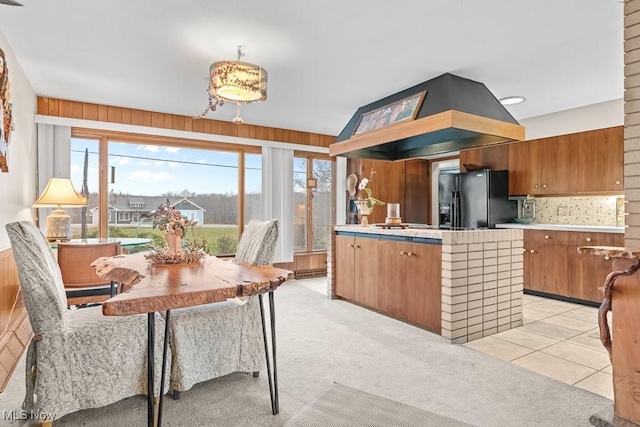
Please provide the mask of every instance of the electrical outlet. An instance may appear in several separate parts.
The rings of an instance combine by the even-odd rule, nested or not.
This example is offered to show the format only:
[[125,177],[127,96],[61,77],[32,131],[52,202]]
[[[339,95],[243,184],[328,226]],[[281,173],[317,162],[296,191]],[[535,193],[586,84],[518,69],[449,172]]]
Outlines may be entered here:
[[559,206],[558,209],[558,216],[567,216],[568,214],[568,207],[566,206]]

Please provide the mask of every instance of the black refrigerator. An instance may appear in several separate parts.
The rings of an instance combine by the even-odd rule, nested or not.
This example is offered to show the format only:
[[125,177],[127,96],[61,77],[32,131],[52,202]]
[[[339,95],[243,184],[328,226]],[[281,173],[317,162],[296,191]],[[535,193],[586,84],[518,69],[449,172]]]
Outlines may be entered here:
[[460,229],[495,228],[495,224],[512,222],[513,218],[517,217],[517,201],[508,200],[508,170],[494,171],[485,169],[471,172],[454,174],[439,174],[439,209],[440,229]]

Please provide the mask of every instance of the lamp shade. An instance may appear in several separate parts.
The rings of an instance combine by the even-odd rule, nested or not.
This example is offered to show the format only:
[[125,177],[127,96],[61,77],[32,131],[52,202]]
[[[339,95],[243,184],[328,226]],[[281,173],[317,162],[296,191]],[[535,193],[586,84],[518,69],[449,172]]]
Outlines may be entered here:
[[210,67],[210,85],[209,90],[211,95],[217,99],[225,101],[240,103],[250,103],[264,101],[267,97],[267,82],[268,74],[266,70],[259,66],[250,63],[237,61],[219,61],[214,63]]
[[88,203],[76,192],[70,179],[66,178],[51,178],[48,183],[42,194],[34,204],[33,207],[63,207],[84,206]]

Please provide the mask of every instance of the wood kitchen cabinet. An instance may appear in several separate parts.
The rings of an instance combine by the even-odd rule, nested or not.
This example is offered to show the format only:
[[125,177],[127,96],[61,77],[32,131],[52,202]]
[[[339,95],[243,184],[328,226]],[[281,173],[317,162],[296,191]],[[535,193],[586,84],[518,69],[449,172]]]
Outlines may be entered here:
[[563,195],[605,193],[621,193],[623,189],[624,142],[623,137],[623,127],[608,128],[509,144],[509,195]]
[[380,311],[393,317],[413,323],[440,334],[441,330],[441,284],[442,254],[441,245],[422,243],[415,243],[411,241],[379,238],[368,238],[340,235],[336,235],[335,242],[336,259],[339,263],[336,268],[336,284],[335,291],[338,296]]
[[379,306],[379,288],[380,276],[375,262],[379,257],[379,240],[375,238],[369,238],[350,236],[336,235],[335,242],[336,259],[340,260],[340,268],[336,268],[336,286],[335,291],[338,296],[375,308]]
[[530,259],[529,264],[530,269],[529,274],[529,289],[556,295],[568,296],[567,273],[566,275],[567,263],[567,249],[565,245],[534,243],[529,243],[526,249],[528,250]]
[[441,270],[442,251],[440,245],[381,240],[380,247],[383,256],[381,260],[384,280],[383,278],[380,289],[380,310],[394,317],[417,324],[440,334],[441,324],[441,275],[434,276],[433,272]]
[[355,269],[355,252],[354,247],[355,241],[355,237],[351,236],[347,236],[335,235],[335,249],[336,259],[340,260],[341,264],[340,268],[336,269],[335,293],[339,296],[348,299],[353,300],[355,295],[355,279],[354,275]]
[[612,270],[612,262],[601,257],[579,254],[576,249],[580,246],[613,246],[620,242],[622,234],[531,230],[524,230],[524,288],[535,291],[593,302],[602,302],[602,295],[598,289]]

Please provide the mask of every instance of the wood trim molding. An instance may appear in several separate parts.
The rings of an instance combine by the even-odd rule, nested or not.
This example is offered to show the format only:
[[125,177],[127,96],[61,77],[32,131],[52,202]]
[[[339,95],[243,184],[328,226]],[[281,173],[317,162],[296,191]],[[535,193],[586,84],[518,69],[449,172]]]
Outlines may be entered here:
[[9,248],[0,252],[0,329],[0,383],[0,392],[4,390],[9,379],[20,359],[32,336],[32,331],[21,294],[19,295],[12,314],[11,309],[16,299],[19,287],[19,281],[12,250]]
[[426,117],[353,137],[349,139],[333,144],[329,148],[330,155],[335,156],[384,144],[405,139],[426,133],[452,128],[467,130],[513,140],[523,140],[525,136],[525,130],[523,126],[504,122],[454,110],[450,110]]
[[230,122],[208,119],[193,119],[193,117],[119,107],[80,102],[44,97],[37,97],[37,114],[41,115],[122,124],[133,125],[219,135],[297,144],[320,147],[328,147],[335,142],[335,136],[247,124],[237,125]]

